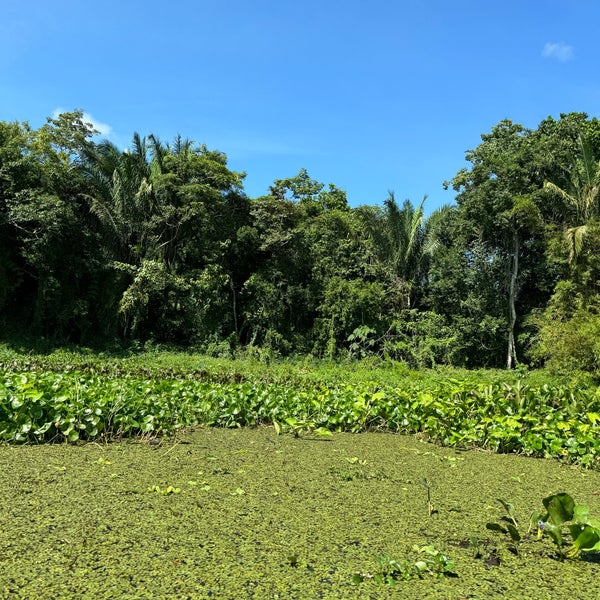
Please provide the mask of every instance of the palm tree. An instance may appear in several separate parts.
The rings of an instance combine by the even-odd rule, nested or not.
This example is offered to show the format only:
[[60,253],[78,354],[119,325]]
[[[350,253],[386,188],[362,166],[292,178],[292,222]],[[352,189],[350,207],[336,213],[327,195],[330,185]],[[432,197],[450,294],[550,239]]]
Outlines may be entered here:
[[568,189],[564,189],[549,181],[544,182],[544,189],[556,194],[564,201],[569,214],[568,219],[576,224],[565,229],[565,236],[569,250],[569,260],[572,264],[576,262],[583,249],[585,237],[588,231],[588,224],[600,216],[600,162],[594,159],[590,146],[581,134],[579,140],[581,156],[576,161],[572,171]]
[[155,161],[150,159],[146,140],[135,133],[129,149],[122,151],[109,141],[104,141],[90,148],[84,156],[83,169],[89,181],[91,191],[87,196],[91,213],[95,215],[103,229],[110,258],[108,264],[115,274],[114,291],[119,313],[123,320],[124,332],[128,330],[132,315],[135,324],[138,306],[147,303],[147,292],[152,286],[148,282],[156,281],[155,287],[160,287],[164,278],[158,261],[160,250],[154,222],[159,209],[153,183],[156,169]]
[[425,269],[425,258],[432,253],[437,245],[437,230],[436,226],[426,227],[423,208],[426,196],[416,208],[408,199],[399,207],[393,192],[389,192],[389,196],[384,202],[384,209],[376,212],[365,210],[359,212],[368,234],[372,239],[378,252],[379,259],[387,272],[392,288],[399,293],[405,307],[410,309],[415,299],[415,292],[418,285],[422,283]]
[[122,152],[111,142],[106,140],[98,144],[89,151],[85,158],[85,171],[90,181],[93,192],[88,196],[91,212],[96,215],[112,242],[115,260],[129,264],[136,263],[151,252],[151,237],[149,229],[150,217],[156,209],[152,181],[152,171],[145,140],[136,133],[133,137],[131,149]]

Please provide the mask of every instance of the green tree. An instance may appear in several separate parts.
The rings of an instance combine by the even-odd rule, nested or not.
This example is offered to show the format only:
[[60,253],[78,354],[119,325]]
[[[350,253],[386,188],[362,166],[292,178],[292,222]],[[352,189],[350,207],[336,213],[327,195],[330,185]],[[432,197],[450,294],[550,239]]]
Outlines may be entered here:
[[[32,179],[32,171],[27,155],[32,132],[27,125],[15,122],[9,123],[2,121],[0,125],[0,315],[7,316],[9,305],[16,306],[16,299],[14,295],[22,280],[21,259],[17,251],[19,232],[9,220],[9,208],[17,196],[33,184]],[[13,321],[17,315],[12,314]],[[8,319],[2,318],[0,322]]]
[[501,365],[505,346],[503,332],[506,326],[504,288],[505,268],[504,261],[494,254],[486,242],[471,239],[468,234],[469,226],[463,220],[458,207],[452,207],[438,217],[437,234],[438,243],[430,261],[424,305],[429,311],[444,318],[444,323],[448,328],[443,337],[449,341],[440,358],[461,366],[481,366],[496,367]]
[[582,133],[579,137],[579,146],[580,154],[577,158],[571,172],[568,186],[564,189],[558,185],[548,180],[544,182],[544,189],[560,197],[566,206],[565,223],[572,223],[565,228],[565,237],[568,245],[570,262],[575,263],[583,248],[589,222],[600,218],[600,161],[594,158],[590,144],[584,138]]
[[371,282],[360,279],[347,279],[339,277],[332,277],[327,281],[319,311],[322,316],[323,322],[321,327],[316,326],[315,348],[319,353],[323,353],[332,358],[339,348],[346,346],[359,329],[374,333],[381,329],[381,323],[383,316],[382,310],[385,304],[385,286],[380,282]]
[[276,180],[270,188],[270,195],[279,200],[288,200],[298,202],[311,214],[316,214],[325,210],[349,210],[345,191],[330,183],[327,190],[324,184],[315,180],[311,179],[306,169],[302,168],[297,175],[291,178]]
[[93,229],[89,227],[88,212],[82,197],[86,184],[81,173],[80,155],[92,145],[93,127],[84,121],[80,110],[51,119],[37,131],[30,131],[28,127],[22,127],[21,156],[8,170],[20,174],[12,180],[10,193],[4,199],[4,219],[14,245],[19,273],[16,278],[18,285],[13,294],[14,304],[19,313],[17,319],[27,331],[55,338],[80,339],[90,331],[100,290],[96,273],[98,254],[98,240]]
[[108,142],[98,145],[87,156],[87,171],[93,192],[89,196],[91,209],[104,227],[106,246],[112,249],[111,263],[114,275],[117,306],[126,334],[182,343],[198,340],[225,329],[237,329],[236,300],[238,294],[231,269],[236,232],[248,219],[247,201],[242,190],[243,174],[228,170],[225,155],[179,137],[170,145],[162,144],[154,135],[144,139],[135,133],[130,149],[122,152]]
[[[532,132],[524,127],[506,119],[494,127],[490,133],[482,135],[482,143],[474,150],[467,152],[466,157],[472,166],[470,170],[462,169],[450,183],[458,193],[457,200],[467,249],[485,248],[488,262],[500,264],[504,273],[497,292],[504,300],[504,313],[490,315],[503,321],[506,334],[506,364],[509,369],[516,363],[517,355],[516,347],[517,303],[526,279],[521,276],[522,266],[528,274],[536,265],[544,266],[544,260],[540,261],[540,251],[543,244],[540,223],[540,212],[535,202],[541,184],[539,171],[536,167],[536,154],[542,150],[532,142]],[[487,270],[484,264],[479,265]]]
[[254,268],[244,284],[241,293],[243,325],[240,329],[241,340],[252,345],[268,344],[273,350],[288,352],[294,347],[302,347],[302,340],[310,329],[314,315],[310,303],[310,290],[311,259],[302,232],[302,224],[307,215],[304,207],[293,201],[279,198],[271,195],[252,200],[250,207],[251,225],[243,230],[247,246],[252,239],[255,246],[251,250]]
[[600,234],[600,164],[594,156],[594,146],[600,139],[600,125],[596,120],[579,122],[578,132],[569,158],[565,160],[562,170],[554,174],[554,181],[546,180],[543,188],[546,201],[557,206],[554,222],[548,226],[549,243],[548,250],[549,256],[560,268],[560,279],[545,310],[534,314],[530,320],[537,328],[537,344],[532,348],[531,355],[535,360],[546,361],[551,368],[558,371],[580,369],[594,371],[600,366],[600,351],[595,337],[599,326]]
[[[379,294],[378,272],[375,263],[375,249],[356,212],[344,209],[327,209],[302,222],[302,232],[312,266],[310,278],[310,307],[315,316],[311,335],[313,339],[313,350],[318,354],[325,353],[330,356],[348,345],[348,341],[358,327],[365,327],[374,332],[382,328],[382,317],[386,308]],[[365,307],[369,304],[364,299],[371,295],[378,297],[382,302],[376,311]],[[338,292],[344,288],[346,296]]]
[[416,207],[407,199],[399,208],[392,191],[384,202],[383,209],[377,210],[361,209],[358,214],[363,220],[365,230],[373,242],[387,282],[390,297],[397,300],[398,308],[412,308],[418,292],[423,285],[426,269],[425,259],[432,249],[433,238],[427,238],[424,222],[423,206],[426,198]]

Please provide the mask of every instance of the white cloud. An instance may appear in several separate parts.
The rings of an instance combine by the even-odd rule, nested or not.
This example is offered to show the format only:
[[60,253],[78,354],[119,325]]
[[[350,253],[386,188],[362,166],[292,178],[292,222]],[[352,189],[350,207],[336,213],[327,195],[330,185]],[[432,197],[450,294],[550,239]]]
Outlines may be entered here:
[[83,115],[83,120],[91,124],[95,130],[99,131],[100,135],[107,137],[111,135],[112,131],[113,131],[111,126],[107,124],[100,122],[96,120],[88,113],[84,112]]
[[545,45],[542,52],[543,57],[556,59],[561,62],[565,62],[574,59],[574,48],[571,46],[563,42],[553,43],[548,42]]
[[[100,122],[95,119],[87,112],[83,112],[83,121],[89,124],[101,135],[105,137],[109,137],[113,133],[113,129],[110,125]],[[53,111],[52,117],[56,118],[62,113],[66,111],[62,108],[58,108]]]

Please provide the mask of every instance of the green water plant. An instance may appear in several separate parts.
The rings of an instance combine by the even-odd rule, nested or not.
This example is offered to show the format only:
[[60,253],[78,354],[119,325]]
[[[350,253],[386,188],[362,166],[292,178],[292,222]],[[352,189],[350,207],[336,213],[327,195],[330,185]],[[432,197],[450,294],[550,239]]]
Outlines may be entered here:
[[273,422],[275,432],[279,435],[284,432],[292,433],[296,439],[302,435],[313,434],[322,437],[332,437],[332,432],[325,427],[319,426],[317,424],[313,419],[308,418],[304,419],[300,419],[292,416],[286,418],[282,424],[275,420]]
[[[579,557],[582,552],[600,551],[600,522],[589,518],[589,506],[576,503],[568,493],[562,492],[547,497],[542,500],[545,512],[534,512],[531,516],[528,534],[532,529],[537,528],[538,539],[548,536],[554,544],[561,561],[566,558],[573,559]],[[509,501],[498,499],[504,510],[505,514],[501,517],[500,522],[487,522],[486,529],[508,536],[510,541],[509,549],[515,554],[519,554],[518,547],[523,537],[519,529],[514,507]]]
[[[0,369],[0,442],[19,443],[106,441],[135,436],[158,449],[179,431],[200,425],[230,428],[271,424],[277,433],[290,433],[296,437],[324,436],[336,432],[388,431],[405,434],[425,433],[428,440],[463,449],[476,447],[540,457],[554,457],[590,468],[600,467],[600,390],[594,386],[550,382],[540,385],[484,380],[463,375],[458,379],[444,375],[405,374],[396,381],[389,373],[379,382],[376,375],[349,368],[344,372],[307,374],[305,380],[268,377],[263,371],[239,373],[234,365],[208,377],[202,369],[188,372],[183,368],[143,367],[117,360],[88,364],[55,362],[51,371],[47,360],[34,357]],[[180,358],[184,366],[190,358]]]
[[504,515],[501,517],[500,522],[490,522],[486,523],[486,529],[508,536],[510,540],[510,544],[509,548],[514,554],[518,554],[518,545],[522,539],[521,533],[519,532],[515,509],[514,505],[508,501],[500,498],[497,499],[504,509]]
[[346,457],[345,460],[350,466],[338,467],[331,467],[329,471],[331,474],[340,477],[343,481],[364,480],[370,480],[374,479],[383,480],[387,478],[387,476],[382,470],[366,469],[368,462],[366,459],[361,459],[355,455],[351,457]]
[[367,470],[360,468],[352,467],[354,468],[347,468],[331,467],[329,472],[344,481],[348,481],[361,480],[365,481],[370,480],[384,480],[388,478],[386,474],[381,470]]
[[432,545],[413,545],[412,549],[417,555],[417,560],[403,559],[396,559],[387,554],[375,557],[376,569],[372,572],[364,572],[355,573],[352,579],[354,583],[358,584],[371,579],[377,583],[392,586],[402,580],[406,581],[416,578],[422,578],[426,576],[440,577],[452,577],[457,575],[453,572],[454,562],[447,556]]
[[427,504],[428,514],[430,517],[438,511],[434,509],[431,497],[431,491],[432,487],[427,478],[422,478],[419,483],[426,489],[427,497]]
[[500,519],[501,522],[490,522],[485,524],[486,529],[487,529],[508,535],[512,541],[516,543],[521,541],[521,535],[519,532],[515,508],[513,504],[502,498],[497,498],[504,509],[505,513]]
[[589,518],[589,509],[587,505],[576,504],[572,497],[566,491],[546,497],[542,501],[545,509],[544,513],[532,515],[532,521],[537,523],[539,538],[547,535],[554,542],[561,561],[565,558],[578,558],[582,552],[600,551],[600,522]]

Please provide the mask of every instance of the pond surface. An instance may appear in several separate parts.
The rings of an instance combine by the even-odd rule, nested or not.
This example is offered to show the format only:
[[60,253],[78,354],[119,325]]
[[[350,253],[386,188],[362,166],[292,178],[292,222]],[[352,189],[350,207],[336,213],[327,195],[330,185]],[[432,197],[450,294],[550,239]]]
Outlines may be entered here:
[[[278,436],[267,427],[254,429],[199,429],[170,440],[149,439],[108,444],[18,446],[0,446],[0,598],[308,598],[517,598],[586,599],[599,595],[594,583],[600,574],[596,557],[560,562],[550,541],[526,534],[531,513],[542,509],[542,498],[564,490],[590,507],[591,516],[600,517],[600,474],[544,460],[476,451],[461,452],[394,434],[336,434],[329,438]],[[419,560],[414,546],[432,545],[452,560],[455,577],[415,577],[389,588],[370,579],[355,585],[352,575],[377,573],[376,557],[386,554],[399,560]],[[504,513],[498,497],[513,503],[524,541],[515,549],[508,539],[485,528],[487,521],[499,522]],[[430,486],[430,506],[425,482]]]

